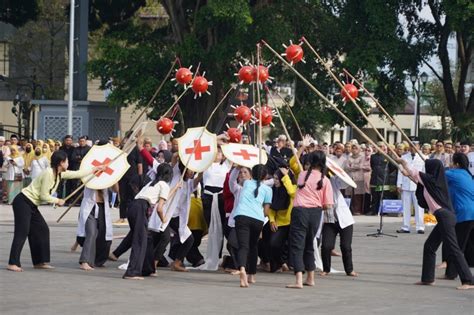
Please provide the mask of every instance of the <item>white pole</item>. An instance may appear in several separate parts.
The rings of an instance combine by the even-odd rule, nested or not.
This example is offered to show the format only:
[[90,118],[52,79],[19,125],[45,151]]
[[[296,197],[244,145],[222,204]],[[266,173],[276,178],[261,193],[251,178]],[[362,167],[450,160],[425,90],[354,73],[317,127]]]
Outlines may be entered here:
[[72,136],[73,133],[72,127],[73,115],[73,86],[74,64],[74,31],[75,9],[75,0],[71,0],[70,5],[70,19],[69,54],[69,76],[68,99],[68,124],[67,133]]

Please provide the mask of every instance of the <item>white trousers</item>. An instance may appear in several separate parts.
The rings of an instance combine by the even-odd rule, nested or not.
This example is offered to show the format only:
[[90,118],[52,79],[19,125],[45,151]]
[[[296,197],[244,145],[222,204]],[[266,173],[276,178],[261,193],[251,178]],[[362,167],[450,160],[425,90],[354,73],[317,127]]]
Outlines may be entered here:
[[411,208],[414,207],[415,211],[415,217],[416,231],[420,230],[424,230],[425,226],[424,225],[424,210],[420,207],[419,207],[415,193],[415,191],[406,191],[402,191],[403,215],[403,222],[402,229],[405,230],[410,231]]

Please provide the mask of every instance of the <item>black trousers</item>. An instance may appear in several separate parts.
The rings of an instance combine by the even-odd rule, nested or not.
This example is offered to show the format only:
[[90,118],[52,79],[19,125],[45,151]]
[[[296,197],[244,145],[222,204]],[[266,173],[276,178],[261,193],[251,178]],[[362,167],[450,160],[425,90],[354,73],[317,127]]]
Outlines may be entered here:
[[263,227],[262,232],[262,236],[263,237],[258,240],[258,255],[260,259],[261,263],[269,263],[271,259],[270,245],[270,241],[272,232],[270,228],[270,224],[268,221]]
[[115,256],[118,258],[127,251],[131,248],[132,242],[132,235],[131,233],[127,233],[127,235],[122,240],[118,247],[113,251],[114,256]]
[[371,188],[371,192],[372,198],[370,206],[370,213],[373,214],[377,214],[379,211],[382,193],[381,191],[376,191],[375,188]]
[[315,266],[314,249],[313,242],[319,227],[322,212],[322,208],[310,208],[294,207],[291,214],[291,220],[289,241],[290,265],[292,265],[295,273],[305,271],[314,271],[316,267]]
[[21,267],[20,257],[22,249],[27,238],[29,243],[33,265],[50,262],[50,249],[49,228],[43,217],[39,211],[37,206],[30,201],[23,193],[19,193],[14,199],[12,204],[14,215],[14,235],[9,260],[9,264]]
[[129,234],[131,234],[131,252],[127,270],[123,276],[142,276],[143,265],[145,260],[148,240],[148,227],[147,229],[148,222],[146,217],[147,211],[150,205],[147,201],[140,199],[135,199],[130,205],[130,207],[127,216],[130,228]]
[[258,240],[263,227],[263,223],[262,221],[246,216],[240,215],[235,218],[235,228],[238,244],[238,250],[237,257],[239,268],[245,267],[248,274],[256,274],[257,269],[258,251]]
[[177,260],[183,261],[189,252],[192,247],[194,242],[194,238],[192,234],[186,239],[184,243],[180,243],[179,228],[179,216],[171,219],[169,226],[174,232],[174,240],[170,248],[170,252],[169,257],[174,260],[179,259]]
[[436,252],[440,246],[441,242],[445,243],[448,257],[448,261],[452,261],[460,277],[462,284],[469,284],[473,281],[471,273],[463,253],[459,247],[457,240],[455,228],[456,222],[456,218],[454,213],[445,209],[439,209],[434,214],[438,222],[425,242],[423,253],[422,281],[427,283],[434,282],[435,276]]
[[203,235],[203,231],[201,230],[192,230],[193,241],[194,240],[192,245],[186,256],[186,259],[195,267],[204,260],[204,258],[200,252],[199,247],[201,243]]
[[371,199],[372,197],[370,193],[366,193],[364,194],[363,205],[363,212],[364,214],[368,214],[370,213],[371,203]]
[[[455,229],[458,244],[460,249],[464,253],[468,243],[470,239],[470,235],[474,230],[474,220],[467,221],[461,222],[456,224]],[[455,278],[458,274],[456,270],[455,264],[453,260],[454,257],[448,255],[446,273],[446,277],[451,278]],[[466,259],[467,261],[467,256]]]
[[352,249],[351,247],[353,235],[353,225],[348,226],[343,229],[340,226],[338,222],[334,223],[324,223],[322,230],[322,236],[321,255],[323,266],[323,271],[329,273],[331,269],[331,251],[334,249],[337,235],[338,233],[340,236],[340,247],[342,254],[342,258],[345,271],[348,276],[353,271],[352,254]]
[[270,262],[271,272],[274,272],[280,268],[284,264],[282,263],[287,263],[287,251],[289,236],[290,229],[290,225],[285,226],[279,226],[276,232],[271,232],[269,246],[270,244]]
[[[122,178],[119,182],[119,190],[120,202],[119,204],[120,218],[123,219],[127,218],[127,211],[131,203],[140,190],[139,186],[139,182],[137,178],[133,178],[127,179]],[[138,178],[138,175],[134,176]]]

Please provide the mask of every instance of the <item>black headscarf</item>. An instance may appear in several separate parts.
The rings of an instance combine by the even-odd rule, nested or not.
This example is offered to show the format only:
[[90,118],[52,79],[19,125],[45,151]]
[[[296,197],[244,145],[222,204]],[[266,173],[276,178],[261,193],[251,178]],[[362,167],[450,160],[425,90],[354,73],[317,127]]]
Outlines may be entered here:
[[281,167],[288,167],[288,163],[283,159],[282,158],[269,155],[268,154],[268,159],[266,165],[268,172],[271,175],[275,174],[276,171]]
[[282,171],[278,170],[274,174],[279,178],[281,185],[280,183],[280,187],[276,187],[275,184],[272,188],[273,193],[272,196],[272,202],[270,208],[273,210],[284,210],[288,209],[290,202],[290,197],[285,187],[281,181],[281,180],[283,176]]
[[416,195],[419,205],[427,210],[428,206],[423,194],[423,188],[425,188],[433,199],[443,208],[454,212],[447,185],[447,181],[445,175],[445,171],[442,162],[436,159],[430,159],[425,161],[425,173],[420,172],[420,176],[422,180],[423,184],[419,183],[417,186]]
[[164,158],[165,162],[166,163],[170,163],[172,159],[172,153],[170,151],[166,150],[161,150],[156,154],[163,153]]

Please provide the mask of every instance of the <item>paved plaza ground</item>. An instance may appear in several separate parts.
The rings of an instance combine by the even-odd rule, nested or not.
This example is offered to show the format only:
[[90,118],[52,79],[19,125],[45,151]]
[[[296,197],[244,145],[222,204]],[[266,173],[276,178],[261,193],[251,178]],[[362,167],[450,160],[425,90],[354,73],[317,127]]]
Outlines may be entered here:
[[[159,276],[141,281],[127,281],[121,279],[123,272],[116,267],[127,261],[128,252],[117,262],[108,262],[106,267],[87,272],[80,270],[78,264],[79,252],[71,253],[69,249],[75,239],[78,208],[73,208],[61,223],[54,222],[65,208],[40,207],[50,227],[51,241],[51,263],[57,268],[53,270],[33,270],[28,245],[24,248],[22,257],[23,273],[8,272],[5,268],[13,235],[13,214],[10,206],[0,205],[0,314],[198,314],[202,313],[217,314],[235,314],[239,313],[256,314],[278,313],[293,314],[474,314],[474,291],[459,291],[455,289],[461,282],[438,280],[435,287],[420,287],[412,284],[420,279],[423,242],[432,228],[427,228],[427,235],[403,234],[397,238],[385,237],[380,238],[366,237],[367,233],[375,232],[378,226],[378,217],[357,217],[353,242],[353,257],[355,269],[361,276],[355,279],[338,273],[324,278],[317,277],[315,287],[298,290],[284,289],[285,284],[295,281],[291,273],[279,274],[257,273],[257,283],[246,290],[239,288],[238,278],[221,272],[192,271],[187,273],[172,272],[163,268],[158,271]],[[402,219],[390,217],[385,220],[384,232],[394,233]],[[343,270],[341,259],[333,256],[333,268]],[[129,227],[114,228],[115,235],[125,235]],[[119,240],[115,240],[111,248],[118,246]],[[116,210],[114,220],[119,215]]]

